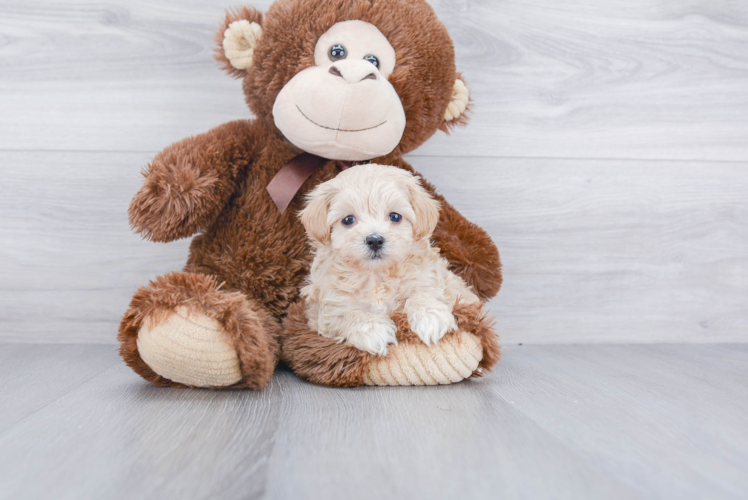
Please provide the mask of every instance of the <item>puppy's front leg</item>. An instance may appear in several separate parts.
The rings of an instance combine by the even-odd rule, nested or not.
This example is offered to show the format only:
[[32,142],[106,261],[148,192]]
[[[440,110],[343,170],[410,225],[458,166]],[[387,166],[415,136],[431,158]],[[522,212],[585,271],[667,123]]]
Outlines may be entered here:
[[432,342],[436,343],[447,333],[457,329],[456,321],[452,313],[452,308],[448,306],[446,302],[433,294],[427,293],[416,293],[407,299],[404,306],[412,331],[417,334],[422,341],[428,345]]
[[387,316],[374,314],[370,312],[361,310],[355,310],[346,312],[330,321],[329,330],[336,339],[346,340],[355,347],[372,354],[384,356],[387,354],[388,344],[397,344],[396,332],[397,328],[394,322]]

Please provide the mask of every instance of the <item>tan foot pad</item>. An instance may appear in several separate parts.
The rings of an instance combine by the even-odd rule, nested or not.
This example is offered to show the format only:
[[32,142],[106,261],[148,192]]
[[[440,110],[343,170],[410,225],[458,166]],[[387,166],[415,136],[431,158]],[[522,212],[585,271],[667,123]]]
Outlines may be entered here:
[[190,313],[184,308],[177,308],[173,314],[155,326],[149,327],[148,321],[144,321],[138,334],[137,343],[139,354],[148,366],[158,374],[172,381],[196,387],[226,387],[242,380],[238,356],[226,333],[217,321],[199,313]]
[[443,338],[437,345],[428,346],[424,344],[402,344],[389,347],[388,357],[376,357],[371,360],[364,381],[366,385],[381,386],[444,385],[459,382],[470,377],[478,367],[483,355],[480,341],[473,333],[461,332],[460,336],[454,335]]

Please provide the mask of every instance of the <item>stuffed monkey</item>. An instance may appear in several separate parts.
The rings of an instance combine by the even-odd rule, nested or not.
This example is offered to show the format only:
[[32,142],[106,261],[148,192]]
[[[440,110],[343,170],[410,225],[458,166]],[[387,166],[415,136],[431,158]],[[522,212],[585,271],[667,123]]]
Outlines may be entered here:
[[[455,67],[454,46],[443,24],[424,0],[277,0],[265,15],[250,6],[229,12],[218,33],[216,58],[228,73],[242,80],[245,99],[256,118],[230,122],[167,147],[146,167],[144,184],[131,202],[129,216],[132,227],[144,237],[159,243],[193,237],[185,269],[159,277],[137,291],[119,327],[120,354],[134,371],[157,386],[260,389],[268,383],[281,356],[302,376],[326,385],[394,384],[405,380],[374,366],[382,362],[349,346],[317,344],[299,315],[299,291],[310,268],[311,251],[298,216],[306,192],[352,165],[371,162],[414,171],[403,158],[437,132],[467,123],[468,89]],[[484,302],[497,294],[502,280],[498,250],[486,232],[465,219],[424,180],[423,184],[440,201],[442,210],[432,242]],[[475,375],[498,360],[498,344],[481,310],[454,310],[462,330],[443,342],[442,350],[469,349],[478,360],[462,374]],[[403,348],[408,346],[408,326],[400,319]],[[422,383],[441,383],[437,376]]]

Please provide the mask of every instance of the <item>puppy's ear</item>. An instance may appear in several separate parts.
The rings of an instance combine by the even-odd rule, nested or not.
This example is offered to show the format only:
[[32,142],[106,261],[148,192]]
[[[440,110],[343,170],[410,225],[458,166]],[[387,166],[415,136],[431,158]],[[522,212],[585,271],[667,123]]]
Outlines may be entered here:
[[412,223],[415,240],[429,237],[436,228],[439,218],[440,204],[423,187],[418,179],[414,177],[409,185],[410,202],[415,214],[415,219]]
[[334,191],[329,182],[318,185],[307,197],[306,207],[300,213],[300,219],[306,231],[312,240],[322,244],[326,243],[330,239],[331,229],[327,219],[331,201]]

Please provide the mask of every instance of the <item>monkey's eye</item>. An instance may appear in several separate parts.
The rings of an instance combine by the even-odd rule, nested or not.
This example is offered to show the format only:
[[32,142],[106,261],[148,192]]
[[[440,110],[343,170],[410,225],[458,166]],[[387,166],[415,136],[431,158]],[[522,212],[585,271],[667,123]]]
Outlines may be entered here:
[[329,53],[329,57],[332,61],[336,61],[344,59],[347,57],[347,52],[344,46],[338,44],[332,46]]
[[346,216],[342,221],[342,224],[345,226],[349,226],[353,225],[356,221],[356,220],[355,216],[349,215],[350,216]]
[[373,55],[368,55],[364,57],[364,60],[368,61],[378,68],[379,66],[379,61],[377,57]]
[[402,217],[400,214],[396,213],[391,213],[389,217],[390,220],[394,223],[399,223],[402,221]]

